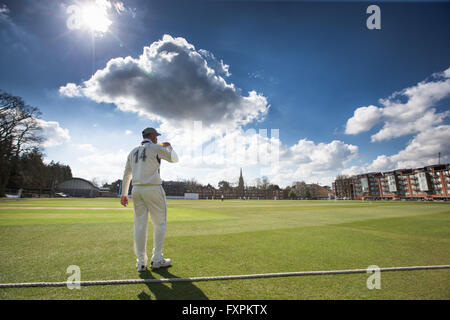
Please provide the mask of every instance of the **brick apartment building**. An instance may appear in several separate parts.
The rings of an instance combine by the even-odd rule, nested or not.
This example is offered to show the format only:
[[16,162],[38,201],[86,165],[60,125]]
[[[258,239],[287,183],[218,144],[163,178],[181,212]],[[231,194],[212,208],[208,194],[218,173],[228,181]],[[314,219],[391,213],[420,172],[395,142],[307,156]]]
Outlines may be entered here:
[[353,198],[357,199],[368,198],[376,199],[379,198],[380,190],[380,186],[379,181],[381,177],[382,173],[376,173],[372,172],[374,173],[369,173],[357,175],[353,181],[354,185],[353,189],[354,191]]
[[395,200],[407,199],[412,200],[450,200],[450,164],[441,164],[412,169],[400,169],[383,173],[379,172],[368,173],[347,177],[342,177],[333,182],[333,192],[336,197],[340,199],[369,200],[386,200],[390,199]]
[[346,178],[342,178],[335,180],[336,181],[332,183],[332,190],[335,197],[341,199],[354,199],[354,179],[351,177],[344,177]]

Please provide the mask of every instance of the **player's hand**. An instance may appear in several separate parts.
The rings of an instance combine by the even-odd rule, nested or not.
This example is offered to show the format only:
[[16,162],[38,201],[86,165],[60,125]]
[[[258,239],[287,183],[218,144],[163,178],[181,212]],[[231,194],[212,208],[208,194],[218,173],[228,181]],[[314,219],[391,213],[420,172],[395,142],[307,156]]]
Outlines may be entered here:
[[129,200],[128,196],[125,195],[121,197],[121,201],[120,201],[122,205],[126,207],[128,205],[129,201]]
[[162,145],[163,147],[167,147],[171,146],[169,142],[163,142]]

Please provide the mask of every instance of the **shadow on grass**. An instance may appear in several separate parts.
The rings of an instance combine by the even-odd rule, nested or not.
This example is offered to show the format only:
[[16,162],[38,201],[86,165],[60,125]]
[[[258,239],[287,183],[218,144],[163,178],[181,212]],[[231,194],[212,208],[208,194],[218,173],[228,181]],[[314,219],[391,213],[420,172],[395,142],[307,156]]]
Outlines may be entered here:
[[[149,289],[155,296],[156,300],[209,300],[207,296],[197,287],[191,282],[173,282],[169,283],[146,283],[146,285]],[[140,278],[145,279],[156,279],[153,273],[159,274],[164,278],[180,278],[169,272],[167,268],[152,271],[148,270],[140,273]],[[143,290],[137,297],[141,300],[151,300],[151,296]]]

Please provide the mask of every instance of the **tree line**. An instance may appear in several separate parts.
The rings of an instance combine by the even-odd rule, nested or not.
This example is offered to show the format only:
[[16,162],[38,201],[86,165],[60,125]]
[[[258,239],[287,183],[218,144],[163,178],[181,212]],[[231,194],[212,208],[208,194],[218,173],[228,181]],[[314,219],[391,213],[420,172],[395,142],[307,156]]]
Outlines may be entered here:
[[56,181],[61,182],[72,177],[70,166],[52,162],[45,164],[43,160],[44,155],[42,149],[42,144],[44,140],[38,119],[41,114],[38,108],[25,103],[21,97],[15,96],[0,90],[0,197],[5,195],[5,189],[36,189],[41,191],[52,189]]
[[307,184],[301,180],[300,182],[296,182],[290,187],[284,189],[285,196],[291,199],[303,199],[314,200],[322,198],[325,196],[323,188],[326,188],[329,192],[329,187],[323,187],[317,184]]

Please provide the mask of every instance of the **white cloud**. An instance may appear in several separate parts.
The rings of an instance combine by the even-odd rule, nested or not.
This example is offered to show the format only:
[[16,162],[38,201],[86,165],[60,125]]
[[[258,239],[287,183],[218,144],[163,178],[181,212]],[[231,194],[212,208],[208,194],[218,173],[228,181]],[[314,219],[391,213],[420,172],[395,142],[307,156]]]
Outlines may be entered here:
[[380,155],[375,160],[374,159],[370,165],[366,167],[366,171],[371,172],[380,172],[394,170],[399,168],[398,163],[394,160],[392,156]]
[[316,171],[320,172],[333,170],[342,168],[344,163],[350,160],[358,154],[358,147],[353,145],[347,144],[339,140],[335,140],[329,143],[319,143],[317,144],[312,141],[305,139],[300,139],[298,143],[284,150],[281,156],[282,158],[282,162],[289,164],[295,164],[300,166],[304,166],[304,171]]
[[447,77],[445,78],[450,78],[450,67],[444,71],[442,76]]
[[[240,166],[250,165],[245,160],[248,155],[258,153],[258,147],[264,148],[272,139],[260,136],[253,132],[243,132],[241,125],[247,124],[253,121],[261,121],[268,110],[269,106],[265,97],[251,90],[246,97],[232,84],[224,80],[223,76],[230,77],[229,65],[218,59],[212,53],[203,49],[198,50],[184,39],[165,35],[163,39],[145,47],[141,56],[137,58],[128,57],[111,59],[104,69],[98,71],[88,80],[79,85],[70,83],[60,88],[60,94],[69,97],[83,96],[98,102],[114,103],[120,110],[134,112],[160,122],[158,130],[163,133],[164,139],[171,142],[180,156],[180,163],[171,166],[171,171],[161,171],[165,178],[185,177],[188,172],[202,172],[199,176],[212,178],[213,174],[225,170],[230,173]],[[96,153],[79,158],[80,163],[87,165],[91,163],[110,178],[113,171],[118,172],[120,178],[123,170],[118,164],[119,160],[101,165],[105,160],[104,155]],[[101,176],[93,168],[76,171],[88,177]],[[201,121],[202,130],[198,130],[196,121]],[[267,158],[262,158],[260,163],[267,162]],[[125,135],[133,133],[126,129]],[[256,138],[260,143],[254,144]]]
[[450,114],[449,112],[436,113],[436,109],[429,109],[431,110],[424,111],[421,115],[417,115],[417,118],[411,121],[399,120],[395,119],[386,122],[384,126],[380,131],[375,134],[371,136],[371,141],[374,142],[382,141],[410,134],[415,134],[429,129],[444,122],[445,118]]
[[203,49],[199,49],[198,51],[203,57],[207,62],[209,67],[211,67],[218,74],[223,74],[228,77],[232,75],[229,71],[229,65],[225,64],[224,64],[223,60],[218,61],[215,57],[214,54],[208,51]]
[[356,175],[367,172],[369,171],[363,166],[359,166],[355,165],[344,169],[339,172],[339,174],[351,176]]
[[161,171],[162,179],[190,178],[194,177],[200,182],[205,184],[210,183],[216,186],[221,179],[233,182],[238,178],[240,168],[244,168],[244,177],[247,184],[252,184],[255,178],[268,176],[270,181],[284,187],[290,185],[295,181],[316,182],[330,184],[333,179],[340,169],[344,168],[346,163],[357,156],[358,147],[337,140],[327,143],[318,143],[305,139],[300,140],[295,145],[288,147],[280,141],[276,130],[256,130],[252,129],[244,130],[240,128],[224,132],[218,131],[212,132],[210,128],[200,128],[198,124],[189,130],[184,129],[168,131],[158,128],[163,135],[164,139],[170,141],[178,154],[180,161],[176,164],[164,164]]
[[382,172],[400,169],[405,169],[421,167],[429,165],[434,165],[438,163],[438,155],[440,152],[440,159],[441,163],[448,163],[450,159],[450,125],[441,125],[423,131],[417,135],[408,143],[406,147],[395,154],[389,156],[385,155],[380,155],[370,163],[360,166],[353,166],[340,171],[344,174],[351,175],[367,172]]
[[372,105],[367,107],[361,107],[355,110],[354,116],[348,119],[346,126],[345,133],[348,134],[358,134],[369,130],[381,120],[382,116],[382,109]]
[[59,92],[62,95],[69,97],[80,97],[82,96],[82,92],[81,91],[77,85],[73,83],[68,83],[66,86],[62,87],[60,87]]
[[[15,118],[16,125],[11,132],[15,138],[24,135],[30,137],[34,134],[42,138],[41,143],[34,142],[26,143],[27,147],[39,147],[37,146],[50,147],[57,146],[70,141],[70,137],[69,130],[61,127],[57,121],[48,121],[37,118],[29,113],[23,113],[21,109],[17,108],[7,108],[1,113],[7,122],[11,122]],[[21,119],[18,123],[17,119]]]
[[[224,136],[218,136],[209,144],[204,145],[203,152],[201,147],[181,153],[179,167],[185,169],[191,169],[196,171],[198,176],[202,176],[201,180],[214,184],[223,179],[237,178],[240,167],[247,168],[245,177],[247,182],[258,177],[267,176],[271,182],[276,183],[283,187],[290,185],[295,181],[305,181],[309,183],[316,182],[330,184],[337,173],[351,160],[358,155],[358,147],[336,140],[329,143],[318,143],[305,139],[301,139],[294,145],[289,147],[283,144],[273,132],[257,132],[251,129],[245,131],[241,129],[227,132]],[[189,139],[184,141],[189,146]]]
[[395,93],[385,99],[380,99],[380,103],[383,107],[370,106],[357,108],[354,113],[354,116],[347,121],[346,130],[346,134],[357,134],[369,130],[376,124],[382,122],[384,123],[383,127],[376,133],[371,136],[371,141],[376,142],[383,141],[411,134],[416,134],[427,130],[443,123],[445,119],[450,113],[449,111],[438,113],[434,107],[438,102],[450,96],[450,68],[442,72],[433,74],[430,79],[420,82],[416,85]]
[[235,128],[253,121],[262,119],[268,111],[269,106],[266,98],[254,91],[250,91],[247,96],[243,96],[235,86],[226,82],[220,74],[229,75],[229,66],[217,61],[213,55],[205,50],[197,50],[183,38],[174,38],[169,35],[164,35],[162,40],[155,42],[144,48],[142,55],[137,58],[128,57],[111,59],[104,69],[98,71],[88,80],[79,85],[70,83],[60,88],[60,93],[70,97],[83,95],[97,102],[113,103],[122,111],[134,112],[176,127],[189,126],[192,121],[202,120],[205,127]]
[[356,157],[358,153],[358,147],[338,140],[335,140],[329,143],[318,143],[305,139],[300,139],[298,143],[290,147],[284,147],[281,153],[280,163],[280,167],[273,167],[271,176],[274,181],[284,186],[289,185],[294,181],[304,181],[308,183],[320,183],[330,185],[332,181],[339,171],[343,169],[348,162]]
[[[252,167],[253,176],[246,177],[246,181],[266,174],[272,182],[284,187],[295,181],[317,182],[329,185],[338,173],[353,174],[374,171],[383,171],[436,163],[437,153],[441,151],[442,161],[449,158],[449,127],[443,123],[450,112],[437,112],[436,105],[450,95],[450,69],[434,74],[428,79],[379,101],[379,106],[371,105],[357,108],[347,122],[345,133],[357,134],[371,130],[378,124],[381,128],[372,134],[372,142],[384,141],[406,135],[414,135],[404,149],[392,155],[382,154],[369,163],[345,168],[358,154],[358,147],[341,141],[319,142],[303,139],[291,146],[284,145],[278,138],[265,137],[250,131],[244,132],[242,125],[263,119],[269,108],[267,100],[264,96],[253,91],[244,96],[234,85],[223,78],[229,76],[229,66],[206,50],[198,50],[184,39],[165,35],[162,40],[155,42],[144,48],[142,55],[136,58],[130,57],[111,59],[104,69],[99,70],[88,80],[78,85],[71,82],[59,89],[61,94],[70,97],[83,96],[98,102],[114,103],[121,111],[134,112],[160,122],[158,130],[164,134],[164,139],[170,141],[180,155],[180,162],[161,172],[166,179],[196,177],[200,182],[216,184],[219,180],[237,178],[240,167]],[[80,158],[80,162],[87,165],[84,171],[90,177],[105,175],[109,177],[121,177],[126,156],[126,151],[118,158],[109,159],[96,151]],[[275,140],[280,146],[280,160],[278,164],[271,164],[267,155],[260,156],[260,149],[269,149]],[[202,131],[196,131],[194,121],[202,121]],[[129,130],[123,129],[126,136],[133,133]]]
[[450,157],[450,125],[441,125],[436,127],[430,128],[420,133],[411,140],[405,149],[390,157],[392,161],[396,162],[398,167],[403,168],[408,168],[428,165],[437,164],[438,160],[438,153],[441,152],[441,163],[445,163],[449,161]]
[[91,144],[74,144],[73,147],[82,152],[91,153],[93,153],[97,151],[97,149]]
[[120,150],[113,152],[105,152],[102,150],[94,150],[96,151],[87,155],[83,155],[77,158],[78,163],[73,166],[73,175],[79,177],[83,177],[87,179],[92,179],[95,177],[99,177],[103,180],[104,179],[111,182],[117,179],[122,179],[123,172],[128,154],[129,153],[122,150]]
[[196,123],[190,130],[176,130],[168,131],[157,129],[161,132],[168,132],[166,137],[176,149],[180,157],[180,161],[181,165],[193,168],[206,168],[217,169],[230,166],[235,167],[257,165],[267,165],[271,163],[277,151],[275,148],[280,144],[279,140],[271,131],[267,132],[263,130],[259,132],[253,129],[244,130],[240,128],[225,131],[214,131],[209,128],[203,128]]
[[10,11],[8,7],[4,4],[3,3],[0,7],[0,18],[6,18]]
[[70,141],[70,137],[69,130],[61,127],[59,123],[55,121],[47,121],[40,119],[36,119],[37,123],[42,129],[42,134],[44,138],[43,147],[52,147],[57,146]]
[[416,85],[395,93],[385,99],[380,99],[381,107],[372,106],[359,108],[355,110],[354,116],[347,121],[346,134],[355,134],[369,130],[376,124],[383,122],[383,127],[370,137],[372,142],[379,142],[406,135],[414,135],[402,150],[392,155],[380,155],[370,163],[359,166],[353,166],[340,171],[344,174],[355,174],[376,171],[388,171],[397,169],[418,167],[436,164],[438,160],[438,153],[441,153],[441,163],[449,162],[450,154],[450,126],[445,124],[446,118],[450,115],[450,111],[438,112],[434,107],[437,103],[450,96],[450,67],[442,72],[433,74],[429,79],[420,82]]

